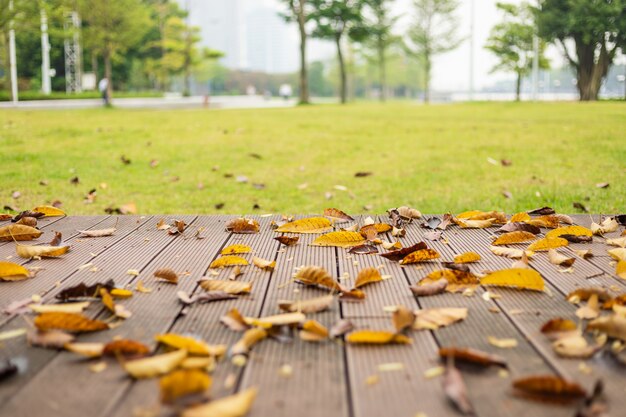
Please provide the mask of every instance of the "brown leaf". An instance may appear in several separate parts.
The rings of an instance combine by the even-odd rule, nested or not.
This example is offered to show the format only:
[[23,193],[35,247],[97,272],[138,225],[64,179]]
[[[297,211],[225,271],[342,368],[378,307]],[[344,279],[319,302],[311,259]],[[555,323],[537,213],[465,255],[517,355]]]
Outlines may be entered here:
[[278,303],[280,309],[289,312],[301,312],[307,314],[320,312],[328,309],[332,303],[334,298],[332,295],[328,295],[320,297],[304,300],[293,301],[285,300],[280,300]]
[[99,296],[101,288],[106,288],[109,292],[113,290],[115,286],[114,280],[110,280],[103,283],[102,282],[87,286],[85,283],[81,283],[75,286],[70,287],[63,290],[58,294],[57,293],[56,298],[62,301],[66,301],[71,299],[84,298],[95,298]]
[[468,348],[461,348],[451,347],[449,348],[440,348],[438,352],[441,359],[445,360],[450,359],[454,359],[454,362],[461,362],[473,364],[485,367],[494,365],[500,367],[507,368],[506,360],[500,356],[487,353],[476,349]]
[[565,256],[559,253],[554,249],[548,249],[548,259],[552,264],[562,266],[567,268],[572,266],[577,258],[569,257]]
[[203,393],[210,388],[212,382],[211,377],[204,372],[196,369],[178,369],[162,377],[159,382],[161,402],[165,404],[173,404],[181,398],[190,395]]
[[127,358],[144,356],[150,354],[150,348],[139,342],[128,339],[117,339],[119,340],[114,340],[106,344],[103,349],[103,355],[116,357],[120,355]]
[[549,375],[536,375],[515,379],[512,386],[517,390],[534,398],[549,400],[565,401],[578,399],[586,397],[587,393],[578,383],[561,378],[557,376]]
[[599,287],[585,287],[583,288],[579,288],[571,292],[566,296],[566,300],[575,303],[582,301],[588,301],[592,296],[596,295],[600,301],[604,302],[612,299],[613,298],[609,293],[607,289]]
[[473,289],[480,285],[478,278],[468,270],[454,269],[443,269],[439,270],[436,270],[430,273],[415,285],[419,287],[430,285],[440,281],[442,278],[446,280],[445,290],[452,293],[464,290],[468,288]]
[[463,415],[470,415],[474,414],[473,407],[468,397],[467,389],[460,372],[452,363],[448,363],[446,370],[442,379],[442,387],[446,396],[456,407]]
[[348,215],[344,212],[338,209],[334,208],[328,208],[324,210],[324,215],[325,217],[329,217],[331,221],[333,221],[336,223],[340,223],[350,221],[355,221],[353,220],[355,219]]
[[413,245],[409,247],[407,247],[397,250],[381,254],[379,255],[392,261],[400,261],[410,254],[419,250],[427,249],[427,245],[423,241]]
[[114,234],[117,229],[115,228],[106,228],[108,229],[86,230],[78,230],[78,232],[87,237],[101,237],[110,236]]
[[505,245],[525,242],[531,240],[533,240],[537,237],[532,233],[524,231],[516,231],[512,232],[505,233],[498,237],[492,244],[495,245]]
[[33,217],[24,216],[15,223],[18,224],[28,226],[35,228],[36,228],[37,224],[37,219]]
[[412,327],[415,321],[416,316],[414,312],[403,306],[397,306],[394,311],[392,317],[392,323],[397,332],[401,332],[404,330]]
[[550,228],[558,228],[560,221],[559,217],[552,215],[547,215],[543,216],[540,216],[526,221],[526,223],[539,227]]
[[413,326],[414,329],[419,330],[425,329],[428,330],[435,330],[440,327],[444,327],[459,321],[464,320],[467,316],[468,312],[468,308],[453,308],[449,307],[447,308],[437,308],[418,310],[415,311],[416,319]]
[[72,313],[44,313],[35,318],[34,323],[39,330],[51,330],[55,329],[78,333],[85,332],[91,332],[109,329],[109,325],[104,322],[90,319],[80,314]]
[[295,237],[283,236],[273,238],[283,245],[288,246],[293,246],[297,244],[299,240],[298,236]]
[[506,233],[520,231],[531,233],[535,235],[541,233],[540,228],[527,223],[521,222],[512,222],[506,224],[495,231],[495,233]]
[[242,332],[246,330],[250,327],[244,318],[236,308],[233,308],[225,315],[220,318],[220,322],[232,330],[238,332]]
[[171,269],[169,268],[162,268],[160,269],[159,269],[154,272],[154,276],[161,279],[174,284],[177,284],[179,278],[177,273]]
[[542,215],[540,216],[547,215],[552,215],[556,213],[555,210],[550,207],[545,206],[545,207],[534,209],[526,212],[530,215]]
[[559,236],[559,237],[567,240],[568,242],[573,243],[589,243],[593,242],[593,237],[589,236],[583,236],[567,234],[563,234]]
[[355,281],[354,288],[359,288],[365,285],[375,282],[379,282],[383,280],[383,279],[378,269],[370,267],[363,269],[359,272]]
[[410,286],[410,289],[414,295],[419,296],[430,296],[442,293],[445,291],[448,284],[448,280],[444,278],[425,284],[418,284]]
[[432,249],[420,249],[422,250],[415,251],[404,257],[400,262],[401,265],[405,265],[409,264],[422,262],[438,258],[440,257],[439,253]]
[[275,229],[275,232],[288,233],[323,233],[328,231],[332,229],[332,225],[328,219],[323,217],[314,217],[294,221],[287,223]]
[[232,220],[227,223],[226,228],[227,231],[237,234],[251,234],[258,233],[260,229],[259,223],[253,219],[242,218],[238,218]]
[[571,320],[558,317],[550,320],[543,324],[540,331],[547,336],[552,339],[558,339],[566,335],[572,334],[572,333],[577,331],[577,327],[576,323]]
[[39,230],[29,226],[17,224],[12,224],[0,228],[0,241],[10,241],[14,240],[19,241],[29,241],[37,238],[41,236],[43,232]]

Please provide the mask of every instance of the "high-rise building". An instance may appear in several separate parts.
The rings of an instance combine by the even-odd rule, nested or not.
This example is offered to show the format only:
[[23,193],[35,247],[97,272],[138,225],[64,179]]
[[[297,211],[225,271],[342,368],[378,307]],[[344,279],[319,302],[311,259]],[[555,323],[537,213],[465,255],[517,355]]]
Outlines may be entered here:
[[247,68],[254,71],[260,71],[268,73],[286,73],[296,71],[298,66],[296,51],[298,47],[296,40],[297,35],[294,27],[289,27],[283,19],[279,16],[274,8],[263,7],[251,10],[246,16],[246,34]]

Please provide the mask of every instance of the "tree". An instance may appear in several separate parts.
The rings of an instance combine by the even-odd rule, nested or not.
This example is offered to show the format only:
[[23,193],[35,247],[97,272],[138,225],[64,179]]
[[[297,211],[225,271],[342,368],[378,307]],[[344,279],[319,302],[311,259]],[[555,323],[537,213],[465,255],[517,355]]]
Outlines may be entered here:
[[[533,12],[527,2],[517,5],[502,3],[496,3],[497,8],[504,13],[504,20],[493,27],[485,48],[495,54],[499,59],[499,63],[493,67],[492,72],[499,71],[507,71],[516,73],[516,100],[520,101],[521,82],[523,77],[527,76],[532,70],[534,52],[532,47],[536,29]],[[549,68],[549,64],[544,55],[545,43],[541,42],[539,46],[539,67],[545,69]]]
[[309,94],[307,68],[306,56],[307,38],[306,24],[309,19],[309,15],[310,7],[309,0],[282,0],[288,7],[287,13],[282,14],[283,18],[288,22],[295,21],[297,22],[300,38],[300,75],[299,73],[300,96],[299,100],[300,104],[309,104]]
[[[539,35],[547,41],[555,43],[561,47],[567,60],[576,71],[577,79],[577,86],[581,101],[597,100],[600,88],[614,59],[619,45],[624,43],[626,36],[626,0],[541,0],[537,13],[537,18]],[[573,44],[575,53],[571,52],[568,43]]]
[[408,37],[411,44],[406,46],[408,53],[422,60],[424,66],[423,70],[424,76],[424,100],[427,104],[430,100],[430,87],[432,60],[434,56],[450,51],[456,48],[462,41],[457,35],[457,30],[459,23],[455,14],[459,4],[457,0],[414,0],[413,4],[415,12],[414,22],[408,33]]
[[314,10],[309,17],[315,22],[315,28],[313,29],[312,36],[317,38],[330,40],[334,41],[337,51],[337,56],[340,72],[340,100],[343,105],[347,102],[347,77],[346,64],[342,47],[342,42],[346,34],[356,40],[361,39],[367,35],[362,26],[363,19],[361,14],[363,3],[361,0],[311,0]]
[[399,39],[393,35],[392,30],[398,18],[390,15],[389,6],[394,0],[364,0],[365,5],[373,17],[366,20],[365,27],[369,35],[365,41],[366,47],[370,47],[375,50],[379,81],[380,93],[379,97],[381,101],[385,101],[387,94],[387,49]]
[[104,60],[105,76],[108,80],[108,93],[110,98],[112,91],[112,60],[119,59],[124,52],[139,43],[147,32],[150,24],[150,16],[148,7],[140,0],[114,0],[100,1],[80,0],[79,9],[82,19],[85,24],[83,33],[85,38],[89,39],[89,44]]

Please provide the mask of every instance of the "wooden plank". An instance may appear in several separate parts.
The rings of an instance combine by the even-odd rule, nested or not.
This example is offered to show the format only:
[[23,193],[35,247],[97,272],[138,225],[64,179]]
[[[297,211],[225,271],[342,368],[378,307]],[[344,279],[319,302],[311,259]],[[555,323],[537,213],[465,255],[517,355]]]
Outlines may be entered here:
[[[84,282],[88,285],[114,277],[117,284],[122,286],[134,278],[126,274],[127,269],[141,269],[166,247],[178,238],[169,236],[166,231],[156,231],[157,218],[153,218],[136,230],[129,234],[118,244],[114,245],[94,260],[94,264],[101,268],[99,273],[92,273],[85,269],[77,271],[66,280],[63,287],[68,287]],[[73,370],[86,370],[78,366],[83,362],[68,353],[58,354],[56,351],[27,347],[24,338],[17,338],[4,342],[3,351],[7,357],[22,356],[28,364],[26,371],[13,378],[11,384],[0,385],[0,412],[4,412],[3,407],[9,404],[9,399],[19,398],[20,392],[29,387],[38,386],[45,391],[64,388],[68,391],[59,397],[51,396],[37,396],[51,412],[62,412],[55,409],[54,400],[58,398],[74,398],[69,390],[70,386],[59,382],[52,388],[44,375],[49,374],[53,380],[58,377],[73,378]],[[43,370],[50,369],[50,365],[59,361],[60,355],[69,367],[59,374],[47,372],[42,374]],[[11,401],[15,413],[32,413],[32,409],[22,409],[19,401]],[[97,301],[85,313],[96,317],[102,310]],[[8,330],[25,326],[22,320],[12,320],[3,329]],[[49,300],[53,300],[55,296],[62,288],[56,287],[46,295]],[[85,335],[79,338],[87,340],[95,335]],[[195,217],[186,217],[187,221],[192,221]],[[81,385],[70,385],[74,390]],[[141,332],[141,328],[137,327],[134,331]],[[131,323],[125,330],[133,328]],[[27,400],[24,404],[31,404]],[[99,240],[104,238],[92,239]]]

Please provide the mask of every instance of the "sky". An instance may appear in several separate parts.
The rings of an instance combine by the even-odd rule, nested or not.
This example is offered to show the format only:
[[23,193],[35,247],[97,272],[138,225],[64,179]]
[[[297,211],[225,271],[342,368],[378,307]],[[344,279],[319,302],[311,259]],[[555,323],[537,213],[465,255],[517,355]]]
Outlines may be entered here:
[[[490,30],[501,18],[501,14],[495,7],[497,0],[473,0],[475,9],[474,54],[474,85],[477,90],[483,87],[489,86],[502,79],[512,79],[514,75],[505,73],[491,73],[491,68],[496,64],[496,58],[488,51],[484,49]],[[432,84],[433,90],[444,91],[468,91],[470,83],[470,43],[467,39],[456,50],[434,57]],[[413,17],[412,0],[395,0],[392,12],[400,17],[397,31],[401,34],[410,24]],[[313,40],[308,49],[309,61],[334,58],[335,54],[334,44]],[[459,22],[458,33],[460,37],[470,38],[470,14],[472,0],[460,0],[460,5],[458,13]],[[243,13],[253,12],[255,8],[264,7],[274,8],[277,12],[284,9],[283,3],[279,0],[242,0]],[[556,49],[552,48],[546,53],[551,60],[553,66],[558,66],[562,62],[560,54]],[[297,31],[294,23],[292,30],[292,36],[297,37]],[[505,0],[511,3],[519,4],[523,0]],[[297,48],[293,54],[298,53]]]

